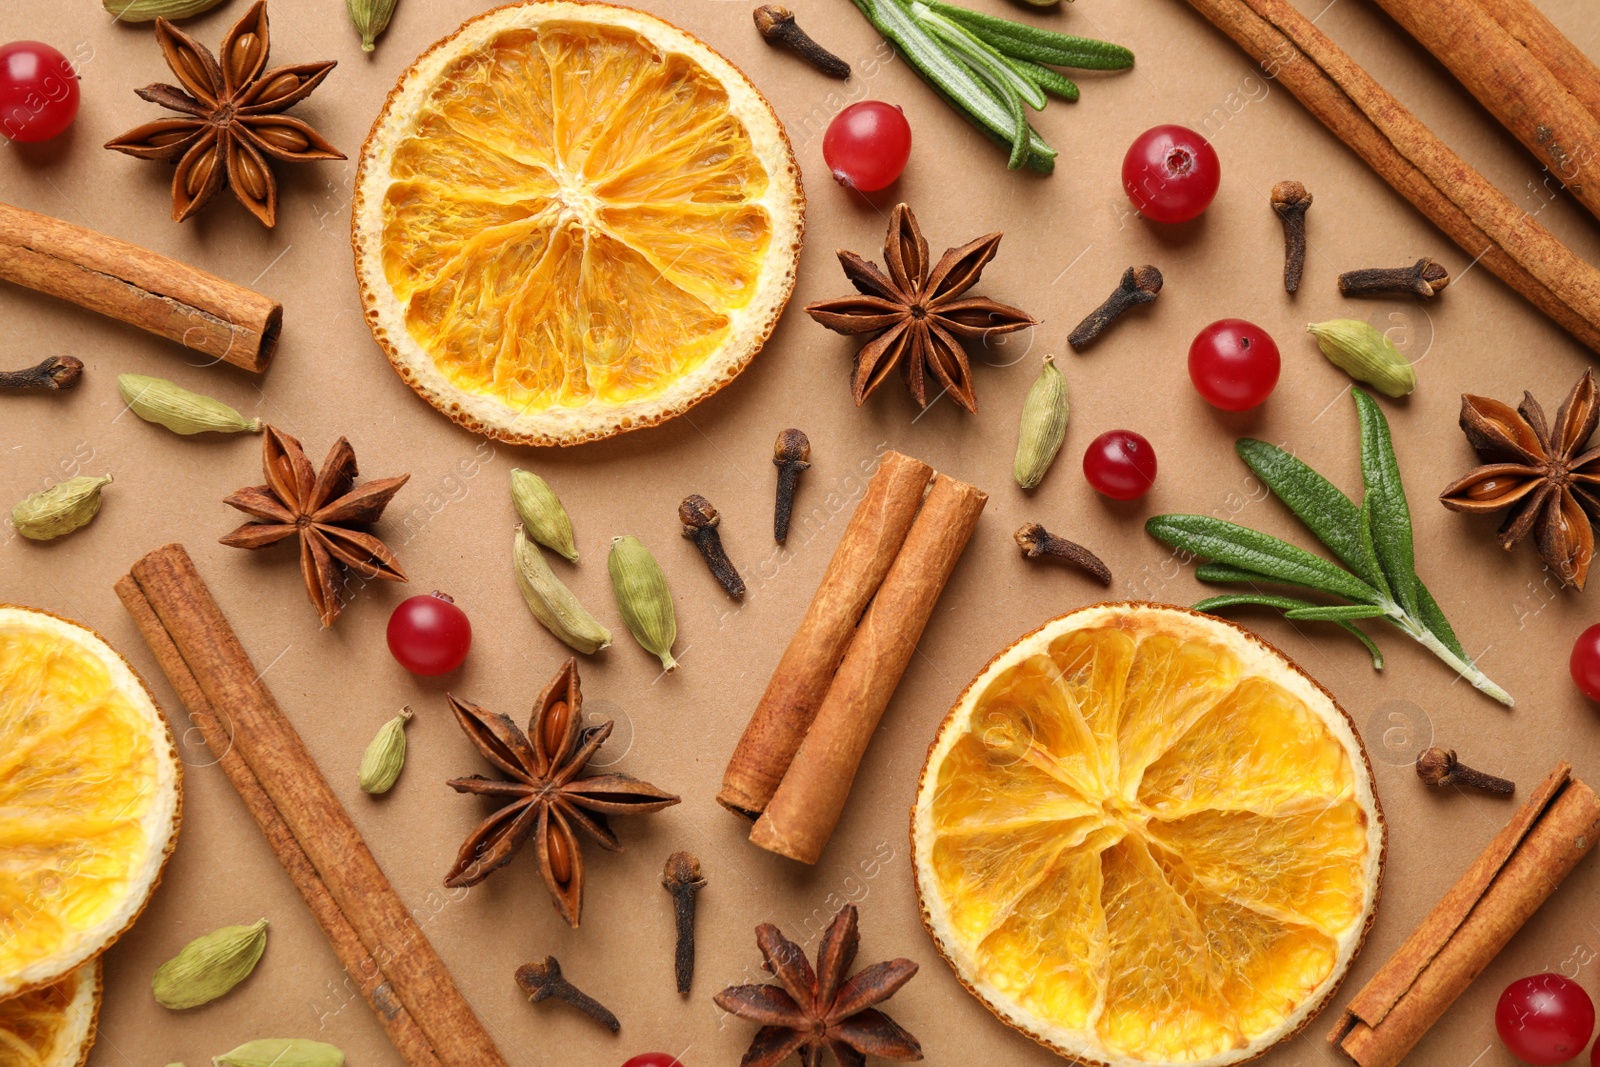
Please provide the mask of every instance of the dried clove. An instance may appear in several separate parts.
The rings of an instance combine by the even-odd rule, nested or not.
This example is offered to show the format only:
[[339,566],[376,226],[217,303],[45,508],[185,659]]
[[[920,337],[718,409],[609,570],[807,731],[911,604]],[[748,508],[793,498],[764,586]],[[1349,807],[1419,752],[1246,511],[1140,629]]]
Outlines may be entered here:
[[1473,769],[1460,762],[1453,750],[1430,747],[1420,754],[1415,765],[1418,776],[1429,785],[1438,786],[1460,785],[1467,786],[1498,794],[1508,795],[1514,792],[1514,782]]
[[1338,281],[1341,294],[1348,297],[1371,296],[1382,297],[1412,295],[1421,298],[1431,298],[1448,286],[1451,279],[1447,269],[1429,257],[1423,257],[1410,267],[1361,269],[1340,274]]
[[675,973],[677,991],[686,996],[690,991],[695,959],[694,929],[696,910],[696,894],[707,884],[703,876],[699,860],[690,853],[681,851],[670,855],[663,870],[662,885],[673,896],[676,928]]
[[826,76],[842,80],[850,78],[851,70],[848,63],[819,45],[798,25],[792,12],[783,6],[769,4],[756,8],[753,14],[754,21],[762,37],[770,44],[786,48],[800,57]]
[[1080,351],[1094,341],[1129,308],[1154,301],[1161,290],[1164,280],[1160,271],[1153,265],[1128,268],[1124,273],[1118,287],[1105,302],[1082,321],[1069,336],[1068,341],[1074,350]]
[[778,469],[778,478],[774,528],[775,539],[780,545],[786,542],[791,522],[794,499],[798,483],[800,472],[810,468],[810,444],[807,435],[801,430],[792,428],[781,431],[775,442],[773,463]]
[[706,498],[698,494],[691,494],[680,503],[679,518],[683,525],[683,535],[692,539],[704,558],[712,574],[731,597],[740,598],[745,594],[746,587],[724,550],[717,528],[720,523],[720,515]]
[[1313,200],[1312,194],[1299,181],[1282,181],[1274,185],[1271,194],[1272,208],[1282,221],[1285,239],[1285,258],[1284,285],[1286,292],[1296,293],[1302,279],[1306,250],[1305,216]]
[[74,356],[50,356],[35,366],[17,371],[0,371],[0,389],[17,390],[57,391],[72,388],[78,384],[84,368],[83,362]]
[[554,956],[547,956],[543,963],[529,963],[519,967],[515,974],[516,982],[533,1003],[553,999],[571,1006],[614,1033],[620,1032],[620,1023],[611,1011],[567,981],[562,974],[559,963]]
[[1015,532],[1014,539],[1022,550],[1024,557],[1029,559],[1058,558],[1072,563],[1088,572],[1104,584],[1111,585],[1112,575],[1107,565],[1093,553],[1082,546],[1053,534],[1036,522],[1025,523]]

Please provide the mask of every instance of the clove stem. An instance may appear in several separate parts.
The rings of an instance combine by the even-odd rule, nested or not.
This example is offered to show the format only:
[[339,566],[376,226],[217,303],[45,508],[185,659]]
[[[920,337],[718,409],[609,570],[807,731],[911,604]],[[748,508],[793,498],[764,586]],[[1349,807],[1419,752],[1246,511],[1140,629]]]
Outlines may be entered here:
[[792,428],[781,431],[775,443],[773,463],[779,468],[774,523],[775,540],[781,545],[786,542],[791,522],[793,505],[800,473],[809,468],[810,445],[807,435],[801,430]]
[[662,886],[673,896],[676,930],[675,975],[677,991],[686,996],[690,991],[695,960],[694,930],[696,911],[696,894],[707,884],[703,876],[699,860],[690,853],[681,851],[673,854],[667,859],[662,878]]
[[1082,546],[1051,533],[1035,521],[1025,524],[1015,532],[1014,538],[1027,559],[1056,558],[1072,563],[1088,572],[1105,585],[1111,585],[1112,575],[1107,565],[1093,553]]
[[1431,747],[1420,754],[1416,762],[1416,772],[1423,781],[1434,786],[1462,785],[1502,795],[1508,795],[1514,792],[1514,782],[1469,767],[1459,761],[1454,750],[1447,750],[1436,747]]
[[1303,184],[1297,181],[1281,181],[1272,188],[1271,201],[1273,209],[1282,221],[1285,238],[1285,257],[1284,286],[1287,293],[1296,293],[1302,280],[1306,251],[1306,214],[1314,199]]
[[746,590],[745,584],[725,552],[717,529],[721,517],[707,499],[699,494],[691,494],[680,503],[679,518],[683,525],[683,535],[693,540],[713,575],[731,597],[741,598]]
[[534,1004],[550,998],[571,1006],[614,1033],[619,1032],[620,1024],[615,1015],[593,998],[582,992],[564,978],[555,956],[547,956],[543,963],[530,963],[518,968],[515,975],[517,983]]
[[786,48],[800,57],[826,76],[842,80],[850,78],[851,70],[849,64],[818,44],[798,25],[792,12],[782,6],[769,4],[756,8],[753,14],[754,21],[763,38],[770,44]]
[[1080,351],[1094,341],[1129,308],[1154,301],[1161,290],[1164,280],[1160,271],[1153,265],[1128,268],[1124,273],[1118,287],[1099,308],[1089,314],[1069,335],[1068,342],[1074,350]]
[[1428,257],[1423,257],[1410,267],[1361,269],[1340,274],[1338,282],[1341,294],[1348,297],[1371,296],[1382,297],[1412,295],[1424,299],[1433,297],[1447,286],[1451,280],[1447,268]]
[[73,388],[80,380],[84,366],[81,359],[70,356],[50,356],[35,366],[15,371],[0,371],[0,389],[24,391],[30,390],[45,391],[56,391]]

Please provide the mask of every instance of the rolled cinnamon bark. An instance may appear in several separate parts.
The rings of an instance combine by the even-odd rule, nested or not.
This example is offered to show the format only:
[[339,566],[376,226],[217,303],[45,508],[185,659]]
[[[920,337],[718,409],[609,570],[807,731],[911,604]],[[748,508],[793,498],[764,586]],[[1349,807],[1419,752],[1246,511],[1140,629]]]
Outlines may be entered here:
[[1456,77],[1464,87],[1593,214],[1600,215],[1600,121],[1526,48],[1476,0],[1376,0],[1381,6]]
[[410,1067],[507,1067],[433,947],[387,879],[294,728],[283,715],[182,546],[173,543],[142,557],[116,588],[212,748],[328,936],[343,965],[356,980]]
[[0,278],[60,298],[172,340],[188,348],[257,373],[265,370],[275,352],[283,310],[277,301],[183,263],[109,236],[48,216],[0,203]]
[[1572,776],[1569,763],[1559,765],[1414,932],[1349,1004],[1328,1040],[1363,1067],[1395,1067],[1594,846],[1600,829],[1600,795]]
[[810,865],[818,861],[840,818],[865,751],[911,659],[940,594],[971,537],[988,497],[982,491],[941,474],[936,476],[926,500],[894,562],[855,633],[811,727],[765,811],[751,832],[752,843]]
[[1517,41],[1563,85],[1593,117],[1600,119],[1600,68],[1528,0],[1477,0],[1479,6]]
[[927,464],[891,450],[882,459],[845,531],[803,619],[790,642],[728,763],[718,801],[727,809],[753,820],[767,807],[813,720],[865,609],[881,585],[915,520],[933,471]]

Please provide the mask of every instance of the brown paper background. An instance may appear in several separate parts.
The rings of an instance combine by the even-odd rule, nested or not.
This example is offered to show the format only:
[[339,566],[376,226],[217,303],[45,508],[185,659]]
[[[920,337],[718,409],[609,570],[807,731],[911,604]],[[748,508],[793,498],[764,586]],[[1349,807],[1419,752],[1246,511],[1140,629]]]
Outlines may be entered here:
[[[1508,555],[1493,543],[1494,521],[1446,513],[1432,498],[1474,460],[1455,424],[1461,391],[1515,400],[1526,387],[1552,410],[1589,361],[1585,351],[1443,238],[1229,43],[1178,0],[1083,0],[1040,21],[1131,45],[1140,63],[1126,75],[1083,75],[1081,104],[1055,103],[1036,121],[1061,156],[1053,178],[1006,172],[1003,154],[952,113],[886,48],[846,0],[798,0],[800,22],[857,65],[853,81],[833,84],[757,39],[746,2],[651,0],[644,6],[698,34],[745,69],[787,123],[810,194],[807,241],[792,305],[765,351],[735,384],[667,426],[559,453],[485,443],[438,416],[392,374],[364,327],[352,277],[347,222],[354,161],[283,168],[279,227],[268,233],[226,198],[182,227],[169,221],[168,169],[100,150],[106,139],[158,115],[131,90],[168,77],[147,28],[119,26],[91,0],[9,0],[0,37],[49,39],[80,62],[85,100],[75,126],[55,143],[0,151],[0,199],[109,232],[270,292],[286,305],[282,350],[267,376],[198,365],[180,348],[12,286],[2,289],[4,366],[72,352],[89,363],[84,385],[60,397],[0,397],[0,499],[11,501],[73,473],[114,473],[101,517],[58,544],[0,543],[0,598],[63,613],[104,632],[147,676],[178,730],[187,767],[182,841],[143,919],[107,956],[107,991],[94,1067],[197,1063],[256,1036],[307,1036],[338,1043],[357,1067],[399,1062],[224,778],[211,761],[110,588],[137,555],[171,540],[186,543],[281,703],[512,1064],[612,1067],[642,1050],[670,1050],[692,1067],[735,1064],[754,1029],[712,1006],[712,991],[758,977],[752,927],[767,920],[808,941],[845,898],[863,905],[863,962],[904,954],[924,969],[889,1006],[937,1065],[1056,1063],[966,995],[921,928],[909,870],[906,814],[931,732],[963,685],[1003,645],[1052,616],[1104,596],[1083,574],[1023,564],[1009,532],[1034,518],[1100,552],[1118,576],[1111,595],[1191,603],[1202,588],[1140,529],[1145,516],[1174,510],[1216,513],[1312,544],[1282,508],[1262,496],[1228,446],[1243,432],[1288,445],[1346,489],[1359,488],[1355,421],[1345,379],[1300,331],[1305,321],[1355,315],[1397,332],[1421,371],[1414,397],[1385,404],[1414,511],[1420,569],[1484,670],[1519,698],[1510,712],[1476,693],[1398,632],[1373,628],[1389,660],[1382,674],[1334,627],[1237,613],[1332,689],[1363,731],[1392,833],[1377,923],[1335,1006],[1369,977],[1511,813],[1507,801],[1423,790],[1408,762],[1431,739],[1530,788],[1559,758],[1600,779],[1600,710],[1576,693],[1564,667],[1572,639],[1596,616],[1591,598],[1557,591],[1530,547]],[[990,505],[869,752],[847,813],[822,863],[810,870],[757,850],[713,800],[723,764],[831,553],[874,454],[897,447],[990,491]],[[603,759],[683,795],[681,807],[618,825],[626,853],[593,850],[582,931],[561,925],[528,856],[465,895],[439,887],[454,852],[483,809],[441,782],[486,769],[446,713],[446,688],[519,716],[566,652],[526,614],[509,571],[508,471],[519,465],[545,474],[574,515],[584,560],[558,571],[619,637],[613,650],[582,663],[589,706],[620,721]],[[249,555],[215,543],[241,519],[220,498],[258,479],[259,439],[181,439],[124,412],[114,385],[119,371],[167,375],[289,429],[318,458],[338,434],[349,435],[368,477],[412,472],[380,528],[414,581],[363,589],[331,632],[320,632],[289,549]],[[976,372],[977,418],[942,400],[921,415],[895,382],[857,411],[846,385],[852,341],[824,332],[797,309],[846,290],[832,248],[878,253],[886,211],[899,198],[913,203],[935,251],[995,228],[1009,234],[980,291],[1031,310],[1045,325],[998,348]],[[1593,261],[1600,233],[1572,202],[1541,190],[1538,167],[1368,0],[1304,0],[1300,6],[1473,163]],[[272,0],[274,62],[340,61],[327,85],[297,111],[354,158],[382,98],[411,57],[486,5],[468,0],[405,0],[374,56],[363,56],[339,0]],[[1492,1004],[1507,981],[1540,970],[1566,970],[1600,994],[1599,863],[1586,862],[1413,1054],[1416,1064],[1511,1064],[1492,1032]],[[1139,130],[1169,120],[1208,129],[1224,161],[1222,192],[1201,222],[1165,230],[1137,219],[1120,192],[1119,159]],[[1201,325],[1227,314],[1251,318],[1276,335],[1285,356],[1281,385],[1260,411],[1228,416],[1204,405],[1184,374],[1186,344]],[[903,104],[916,134],[911,164],[897,187],[868,200],[834,186],[820,158],[821,129],[840,106],[869,96]],[[266,915],[272,940],[256,976],[226,999],[182,1016],[163,1011],[146,991],[152,969],[194,935]],[[676,589],[683,670],[663,679],[617,620],[603,564],[608,538],[632,531],[656,552]],[[415,681],[389,658],[382,631],[394,603],[432,588],[451,592],[474,620],[477,644],[458,677]],[[1042,487],[1026,496],[1009,479],[1018,409],[1042,352],[1060,353],[1074,403],[1067,447]],[[1120,505],[1095,497],[1078,473],[1082,450],[1096,433],[1123,425],[1148,435],[1161,460],[1158,484],[1144,500]],[[669,900],[656,883],[666,854],[694,850],[707,869],[694,995],[672,992]],[[1433,304],[1341,301],[1334,280],[1341,269],[1408,262],[1426,253],[1446,261],[1458,280]],[[1064,337],[1131,262],[1160,265],[1167,290],[1084,357],[1071,354]],[[703,492],[723,511],[726,544],[752,587],[742,609],[725,599],[678,530],[674,506],[686,492]],[[518,994],[515,966],[550,953],[623,1019],[620,1038]],[[816,451],[787,553],[771,543],[772,437],[785,425],[805,427]],[[1298,299],[1281,292],[1280,224],[1266,204],[1272,183],[1292,176],[1312,187],[1311,253]],[[385,800],[359,794],[354,772],[367,739],[405,702],[417,708],[406,775]],[[1326,1062],[1328,1010],[1265,1061],[1283,1067]],[[1585,0],[1541,0],[1540,6],[1591,55],[1600,43]],[[246,4],[236,0],[188,25],[213,46]]]

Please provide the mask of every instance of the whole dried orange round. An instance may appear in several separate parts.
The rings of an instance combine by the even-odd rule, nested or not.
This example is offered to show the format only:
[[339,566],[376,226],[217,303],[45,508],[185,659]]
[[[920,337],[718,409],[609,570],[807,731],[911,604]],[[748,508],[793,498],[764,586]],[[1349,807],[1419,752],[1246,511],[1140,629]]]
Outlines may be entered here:
[[98,956],[126,930],[145,907],[177,839],[181,804],[180,768],[174,740],[162,713],[131,666],[95,632],[37,609],[0,606],[0,877],[0,1000],[53,984]]
[[690,34],[642,12],[605,4],[550,0],[499,7],[469,21],[416,60],[392,91],[363,148],[356,183],[352,239],[368,325],[397,371],[427,401],[468,428],[509,442],[570,445],[660,423],[719,390],[745,367],[768,337],[792,290],[802,235],[804,203],[792,150],[771,106],[737,68]]
[[82,1067],[94,1042],[102,989],[100,960],[96,959],[55,982],[0,1002],[0,1067]]
[[930,750],[911,818],[915,871],[925,924],[960,978],[998,1017],[1058,1052],[1089,1063],[1219,1065],[1250,1059],[1301,1028],[1338,985],[1360,945],[1377,901],[1386,834],[1364,750],[1352,724],[1330,695],[1272,647],[1232,623],[1179,608],[1123,602],[1086,608],[1056,619],[1008,647],[979,674],[945,719]]

